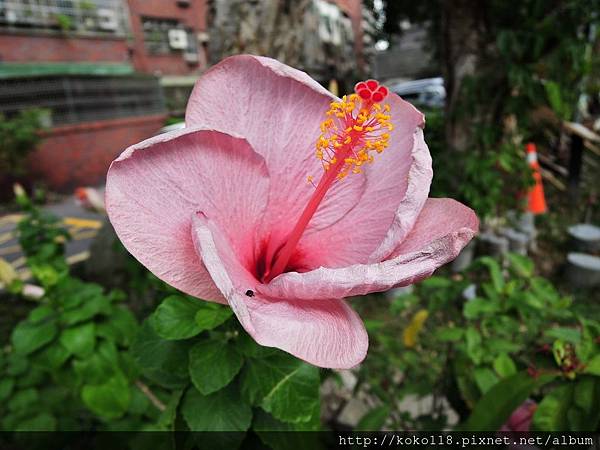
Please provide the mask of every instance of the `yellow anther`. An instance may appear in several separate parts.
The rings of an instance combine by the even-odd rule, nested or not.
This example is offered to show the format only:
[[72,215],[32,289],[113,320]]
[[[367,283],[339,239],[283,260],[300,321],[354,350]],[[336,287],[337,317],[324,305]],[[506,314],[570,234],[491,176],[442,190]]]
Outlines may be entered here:
[[315,178],[311,175],[307,177],[307,182],[309,183],[313,183],[314,179]]
[[[362,172],[361,166],[374,162],[374,152],[381,153],[388,147],[391,136],[387,131],[393,129],[389,106],[365,101],[355,94],[351,94],[331,103],[325,119],[321,124],[320,128],[322,133],[315,142],[316,156],[320,161],[325,171],[335,170],[337,180],[342,180],[350,174]],[[312,183],[313,179],[311,175],[307,180]]]

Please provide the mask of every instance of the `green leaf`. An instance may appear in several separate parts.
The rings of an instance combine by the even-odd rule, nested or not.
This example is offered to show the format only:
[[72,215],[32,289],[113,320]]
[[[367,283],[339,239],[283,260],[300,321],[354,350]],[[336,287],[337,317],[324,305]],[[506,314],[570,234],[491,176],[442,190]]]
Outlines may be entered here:
[[33,388],[28,388],[15,392],[12,397],[7,403],[8,409],[12,412],[25,410],[29,407],[34,405],[38,402],[39,398],[38,391]]
[[95,324],[92,322],[65,329],[60,336],[60,343],[72,354],[83,357],[92,353],[96,342],[95,329]]
[[107,419],[116,419],[120,417],[127,411],[131,397],[131,392],[128,384],[122,375],[117,375],[108,379],[105,383],[97,385],[85,385],[82,390],[81,396],[84,403],[91,411],[98,415]]
[[14,329],[11,336],[11,340],[14,347],[15,352],[26,355],[44,346],[54,339],[58,331],[56,324],[52,322],[34,324],[24,321],[18,324]]
[[225,322],[231,317],[233,313],[230,308],[217,305],[219,308],[204,308],[198,311],[195,317],[195,321],[201,331],[214,329]]
[[465,318],[470,319],[475,319],[479,317],[484,315],[488,315],[499,311],[500,307],[496,301],[489,299],[479,298],[475,298],[464,303],[463,312]]
[[517,371],[516,365],[507,353],[503,353],[498,355],[494,361],[493,364],[494,369],[501,378],[505,378],[514,375]]
[[356,427],[355,426],[355,431],[379,431],[384,425],[386,421],[390,414],[390,406],[384,405],[375,408],[366,413],[360,420]]
[[157,426],[159,430],[172,431],[174,430],[174,424],[176,417],[178,408],[183,392],[182,390],[178,390],[173,392],[166,405],[166,409],[162,412],[157,422]]
[[[296,431],[316,431],[311,429],[307,430],[301,427],[305,424],[291,424],[279,421],[264,411],[259,409],[255,412],[252,429],[267,446],[274,450],[306,450],[304,449],[319,450],[328,448],[323,438],[323,434],[306,432],[307,433],[299,433]],[[294,438],[290,440],[290,433],[295,431]]]
[[114,364],[101,356],[98,352],[95,352],[84,360],[74,360],[72,364],[75,372],[80,378],[83,381],[88,384],[101,384],[108,377],[114,374],[119,370]]
[[584,370],[584,373],[600,376],[600,354],[597,354],[589,361]]
[[206,396],[201,394],[199,391],[192,387],[186,393],[184,397],[181,409],[182,414],[191,431],[245,431],[249,429],[252,418],[252,408],[241,398],[238,387],[234,384],[231,384],[225,388]]
[[45,412],[42,412],[37,415],[31,418],[22,421],[16,424],[14,431],[21,432],[43,432],[54,431],[56,430],[57,422],[56,418],[50,414]]
[[490,369],[486,367],[480,367],[475,369],[473,374],[476,383],[482,394],[484,394],[490,390],[498,381],[498,378],[494,372]]
[[258,405],[278,419],[287,422],[297,423],[309,421],[319,408],[319,373],[318,369],[286,354],[280,353],[266,358],[254,361],[245,367],[242,376],[242,392],[253,404]]
[[43,349],[35,355],[34,364],[50,370],[56,370],[62,366],[66,362],[70,355],[70,353],[61,343],[57,341]]
[[532,426],[535,431],[544,431],[569,430],[567,415],[573,401],[574,383],[566,383],[558,386],[547,395],[543,399],[539,404],[533,417]]
[[220,389],[229,384],[242,367],[243,363],[243,358],[231,344],[222,341],[208,340],[196,344],[189,350],[189,370],[192,381],[194,385],[203,395],[207,395]]
[[525,401],[535,390],[554,379],[555,375],[543,375],[536,378],[530,377],[526,371],[521,371],[512,376],[503,379],[495,385],[479,400],[468,419],[462,428],[466,431],[489,431],[498,430],[505,421],[509,418],[513,411]]
[[29,313],[27,321],[32,324],[38,323],[54,315],[55,313],[54,309],[48,305],[41,305],[34,309]]
[[443,342],[454,342],[462,339],[465,333],[464,329],[456,327],[443,327],[436,330],[435,335],[436,333],[436,338]]
[[16,353],[12,353],[8,356],[7,361],[8,365],[6,370],[7,374],[15,376],[20,375],[26,371],[29,365],[28,359],[20,354]]
[[136,338],[132,344],[130,351],[146,376],[163,387],[172,388],[182,388],[187,384],[189,379],[188,366],[188,354],[190,343],[185,341],[182,342],[166,340],[159,337],[150,325],[147,319],[143,324]]
[[243,333],[238,336],[235,343],[239,353],[243,355],[247,358],[262,358],[270,356],[278,353],[280,351],[277,349],[272,347],[268,347],[257,344],[248,334]]
[[119,335],[117,342],[124,346],[130,346],[134,339],[139,329],[139,324],[133,313],[125,307],[119,306],[114,306],[110,318],[110,324],[118,331]]
[[91,299],[83,303],[80,307],[68,310],[63,313],[61,318],[63,323],[68,326],[83,322],[92,318],[97,315],[102,314],[107,315],[110,313],[111,305],[107,298],[102,295],[91,298]]
[[473,327],[469,327],[466,331],[466,336],[467,354],[472,361],[476,364],[480,364],[482,359],[484,355],[484,351],[482,345],[481,346],[482,340],[480,333]]
[[1,379],[0,382],[0,402],[3,402],[11,395],[15,382],[14,378],[4,377],[6,378]]
[[491,279],[496,292],[501,292],[503,289],[505,284],[503,275],[502,274],[502,269],[497,261],[490,257],[483,257],[479,259],[479,262],[487,267]]
[[545,336],[569,342],[576,344],[581,341],[581,334],[580,330],[573,328],[557,327],[547,329],[544,333]]
[[528,278],[532,276],[534,271],[534,265],[532,261],[528,258],[522,255],[514,253],[508,253],[507,257],[511,268],[517,275],[524,278]]
[[180,296],[174,295],[165,298],[150,318],[150,324],[158,335],[164,339],[171,340],[187,339],[196,335],[202,331],[202,329],[195,320],[196,314],[202,307],[202,301]]

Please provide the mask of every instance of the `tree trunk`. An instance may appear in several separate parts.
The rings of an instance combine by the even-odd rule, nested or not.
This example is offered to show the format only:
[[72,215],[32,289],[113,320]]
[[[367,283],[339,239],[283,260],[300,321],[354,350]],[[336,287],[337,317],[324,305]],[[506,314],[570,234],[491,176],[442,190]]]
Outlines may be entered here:
[[443,2],[442,31],[442,54],[443,72],[447,94],[446,101],[446,127],[445,132],[448,145],[454,150],[460,151],[465,150],[470,140],[470,135],[474,118],[468,114],[462,113],[461,91],[465,77],[476,74],[482,58],[482,40],[484,25],[484,15],[485,1],[457,0],[448,0]]

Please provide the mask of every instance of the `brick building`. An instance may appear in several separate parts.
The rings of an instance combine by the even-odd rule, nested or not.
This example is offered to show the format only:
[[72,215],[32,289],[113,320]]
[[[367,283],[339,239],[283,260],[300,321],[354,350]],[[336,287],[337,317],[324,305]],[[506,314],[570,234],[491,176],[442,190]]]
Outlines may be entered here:
[[[243,40],[247,29],[244,14],[236,17],[230,9],[235,0],[0,0],[0,113],[9,117],[18,111],[36,107],[48,110],[44,117],[49,126],[43,133],[44,139],[29,161],[33,178],[44,180],[51,189],[67,191],[76,186],[102,183],[110,161],[127,146],[155,134],[163,125],[168,112],[182,113],[195,80],[211,64],[227,54],[209,58],[209,47],[220,41],[210,31],[208,22],[221,33],[221,42]],[[304,3],[299,16],[280,23],[273,34],[283,37],[289,29],[293,29],[289,42],[289,52],[302,54],[299,60],[285,58],[278,52],[263,52],[267,17],[256,13],[259,9],[290,8],[296,3],[260,0],[239,4],[253,12],[256,20],[254,38],[256,45],[233,49],[233,53],[246,52],[268,54],[305,70],[324,83],[336,74],[348,78],[364,71],[361,0],[313,0]],[[209,14],[210,9],[217,11],[220,15]]]
[[[127,146],[153,135],[162,127],[167,115],[162,85],[177,88],[180,79],[187,87],[206,66],[206,55],[203,43],[205,0],[0,0],[0,112],[8,117],[20,110],[43,107],[46,128],[43,132],[44,139],[30,159],[30,167],[33,178],[42,180],[52,189],[67,191],[76,186],[102,183],[110,161]],[[0,174],[0,186],[3,179],[10,179],[12,174]]]

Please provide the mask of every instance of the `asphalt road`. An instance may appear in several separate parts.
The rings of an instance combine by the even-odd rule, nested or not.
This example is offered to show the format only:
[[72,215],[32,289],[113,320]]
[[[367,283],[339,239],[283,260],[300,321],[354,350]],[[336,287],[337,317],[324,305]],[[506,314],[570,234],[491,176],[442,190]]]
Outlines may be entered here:
[[[72,264],[86,259],[90,256],[88,251],[92,241],[105,219],[104,215],[86,210],[78,205],[72,196],[62,202],[47,206],[46,209],[62,219],[72,238],[66,247],[67,261]],[[11,214],[0,217],[0,257],[11,263],[23,280],[29,278],[29,272],[25,265],[25,258],[19,246],[16,231],[16,225],[22,218],[22,214]]]

